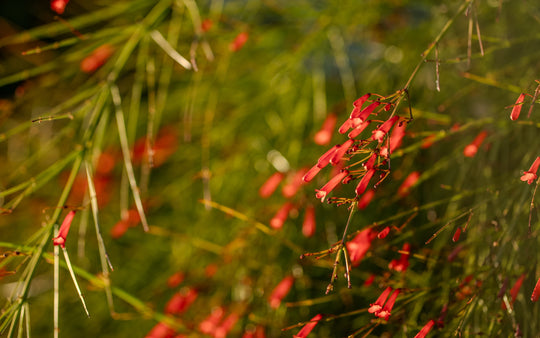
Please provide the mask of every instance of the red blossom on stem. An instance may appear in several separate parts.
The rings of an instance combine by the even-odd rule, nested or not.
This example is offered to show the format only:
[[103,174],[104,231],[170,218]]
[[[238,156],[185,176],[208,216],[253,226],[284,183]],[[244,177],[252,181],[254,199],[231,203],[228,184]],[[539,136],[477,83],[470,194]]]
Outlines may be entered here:
[[104,44],[96,49],[89,55],[82,60],[80,64],[80,69],[85,73],[92,73],[104,65],[113,53],[115,48],[108,44]]
[[356,195],[360,195],[364,193],[368,186],[370,181],[373,176],[375,172],[375,169],[371,168],[373,169],[368,170],[362,178],[361,180],[355,189],[355,191]]
[[368,228],[361,231],[350,241],[346,243],[346,246],[352,266],[358,266],[365,255],[368,251],[375,236],[375,232],[370,228]]
[[375,302],[375,303],[370,304],[370,307],[368,308],[368,312],[376,314],[382,310],[383,306],[387,299],[390,293],[392,292],[393,288],[391,287],[387,287],[380,295]]
[[283,186],[282,191],[282,195],[286,198],[291,198],[297,193],[301,186],[304,182],[303,180],[303,176],[307,173],[308,170],[304,168],[301,169],[295,172],[290,180],[287,184]]
[[353,102],[353,106],[356,107],[360,107],[368,100],[371,95],[371,93],[367,93],[365,94]]
[[540,279],[539,279],[536,284],[532,293],[531,297],[531,301],[536,302],[540,297]]
[[355,127],[354,128],[348,135],[349,138],[354,138],[361,134],[370,124],[372,120],[368,120],[363,122],[362,123]]
[[322,169],[323,168],[327,166],[330,162],[330,160],[333,156],[336,151],[342,146],[338,144],[333,147],[326,152],[318,159],[317,166]]
[[268,299],[271,308],[277,309],[281,303],[283,299],[289,292],[294,282],[294,278],[291,276],[287,276],[282,279],[280,283],[275,287]]
[[210,19],[204,19],[201,24],[201,29],[203,32],[207,32],[211,29],[213,25],[213,21]]
[[185,288],[179,292],[173,295],[173,296],[166,305],[164,312],[166,314],[180,314],[186,311],[189,307],[196,299],[198,297],[198,293],[195,289],[189,288]]
[[537,157],[536,159],[528,171],[525,171],[521,177],[521,181],[525,181],[529,184],[533,183],[537,178],[537,174],[538,168],[540,165],[540,157]]
[[180,285],[183,281],[185,277],[184,273],[180,272],[176,272],[168,278],[167,283],[168,287],[171,288],[175,288]]
[[334,153],[331,159],[330,158],[330,163],[333,165],[337,165],[350,147],[351,147],[355,140],[349,139],[343,143]]
[[400,294],[400,289],[396,289],[390,296],[384,306],[382,310],[376,313],[375,313],[377,317],[382,318],[386,320],[388,320],[391,314],[391,311],[399,294]]
[[304,182],[310,182],[320,171],[321,169],[317,164],[310,169],[308,171],[302,178]]
[[275,229],[280,229],[282,228],[284,223],[288,216],[290,211],[293,207],[293,203],[289,202],[284,203],[282,206],[271,220],[270,223],[271,227]]
[[214,332],[213,336],[216,338],[225,338],[230,330],[231,330],[239,319],[239,315],[235,313],[232,313],[228,315]]
[[367,191],[366,191],[358,201],[357,207],[361,210],[366,208],[371,202],[375,194],[375,190],[371,189]]
[[314,138],[314,142],[319,145],[326,145],[330,142],[332,137],[332,133],[335,127],[337,120],[337,118],[335,114],[329,114],[326,118],[320,130],[315,134]]
[[389,269],[391,269],[400,272],[405,272],[407,269],[409,265],[410,248],[410,244],[409,243],[405,243],[402,248],[402,253],[399,260],[392,260],[389,264]]
[[410,173],[398,189],[398,195],[401,197],[407,196],[412,186],[414,186],[418,180],[421,174],[417,171],[413,171],[415,172]]
[[263,198],[267,198],[272,195],[277,188],[279,184],[280,184],[284,177],[283,173],[277,172],[270,176],[260,188],[259,191],[259,195]]
[[400,118],[397,116],[393,116],[386,121],[380,126],[372,132],[372,139],[377,141],[381,143],[388,132],[397,121]]
[[518,119],[521,111],[526,94],[525,93],[521,93],[515,103],[512,109],[512,111],[510,115],[510,119],[513,120],[513,121]]
[[66,7],[69,1],[70,0],[51,0],[50,5],[51,9],[55,12],[60,15],[64,13]]
[[322,314],[318,314],[312,318],[309,323],[308,323],[301,329],[297,335],[294,335],[294,338],[304,338],[308,336],[308,335],[322,318]]
[[464,150],[464,156],[469,157],[474,157],[476,154],[480,146],[484,140],[487,135],[487,131],[481,131],[476,137],[471,144],[467,145]]
[[426,137],[422,140],[421,147],[422,149],[426,149],[432,146],[434,143],[436,139],[436,135],[434,134],[432,134]]
[[167,323],[160,322],[154,326],[150,332],[149,331],[145,337],[146,338],[172,338],[175,336],[175,332],[173,328],[169,327]]
[[381,104],[379,101],[375,101],[365,108],[361,110],[360,107],[355,107],[351,113],[350,118],[352,120],[354,119],[358,119],[362,122],[366,121],[370,114]]
[[[526,276],[525,274],[522,274],[515,283],[511,289],[510,292],[511,297],[510,304],[512,306],[517,298],[519,292],[521,288],[523,282]],[[504,303],[503,304],[503,309],[506,309],[506,307]]]
[[229,48],[230,51],[235,52],[239,51],[244,45],[247,41],[249,37],[248,33],[246,32],[242,32],[238,34],[233,41],[233,42],[230,43]]
[[342,170],[340,173],[335,176],[319,190],[316,190],[316,197],[322,200],[320,201],[323,202],[328,193],[332,191],[349,173],[347,170]]
[[459,239],[460,235],[462,231],[462,228],[460,227],[458,227],[455,232],[452,239],[453,242],[457,242]]
[[425,338],[426,336],[431,330],[435,323],[436,322],[432,319],[416,334],[414,338]]
[[198,327],[200,332],[210,335],[214,334],[224,314],[224,310],[223,307],[217,307],[212,310],[211,314],[207,317],[201,322],[200,322]]
[[390,231],[390,227],[386,226],[388,227],[386,227],[381,231],[377,234],[377,236],[379,239],[383,239],[388,235]]
[[315,232],[316,228],[315,210],[314,206],[310,205],[306,208],[303,224],[302,227],[302,234],[306,237],[308,238],[313,236]]
[[75,210],[72,210],[68,212],[68,213],[65,217],[61,226],[58,233],[57,237],[53,238],[53,243],[55,246],[59,245],[63,248],[65,248],[66,237],[67,237],[72,222],[76,212]]
[[403,137],[405,136],[405,131],[407,124],[405,120],[401,120],[393,130],[389,140],[390,146],[390,151],[388,151],[388,146],[385,145],[385,146],[381,148],[380,152],[381,156],[386,157],[386,158],[392,153],[401,145]]

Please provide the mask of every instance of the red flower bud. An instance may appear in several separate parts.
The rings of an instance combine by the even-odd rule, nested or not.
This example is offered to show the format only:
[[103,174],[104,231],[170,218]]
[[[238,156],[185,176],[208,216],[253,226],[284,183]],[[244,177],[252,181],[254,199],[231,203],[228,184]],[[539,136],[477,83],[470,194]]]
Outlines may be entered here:
[[511,120],[517,120],[519,116],[523,105],[524,99],[526,94],[525,93],[521,93],[518,98],[513,107],[510,117]]
[[277,309],[281,303],[281,302],[289,292],[294,282],[294,278],[291,276],[287,276],[282,279],[280,283],[275,287],[268,299],[270,305],[273,309]]
[[280,172],[276,172],[267,179],[264,184],[260,187],[259,191],[259,195],[263,198],[267,198],[273,194],[273,193],[277,188],[277,187],[283,179],[284,175]]
[[476,154],[480,146],[487,135],[487,131],[481,131],[476,137],[471,144],[467,145],[464,150],[464,156],[469,157],[474,157]]
[[326,118],[320,130],[315,134],[314,138],[314,142],[319,145],[327,145],[331,141],[333,129],[334,129],[337,121],[337,118],[335,114],[329,114]]

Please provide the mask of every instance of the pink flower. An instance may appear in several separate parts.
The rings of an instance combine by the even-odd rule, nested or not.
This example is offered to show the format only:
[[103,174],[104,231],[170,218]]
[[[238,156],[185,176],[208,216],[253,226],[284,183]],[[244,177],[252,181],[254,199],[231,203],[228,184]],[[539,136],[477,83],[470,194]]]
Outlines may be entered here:
[[316,197],[322,200],[320,201],[323,202],[328,193],[332,191],[349,173],[347,170],[342,170],[340,173],[335,176],[319,190],[316,190]]
[[400,289],[396,289],[390,296],[386,302],[382,310],[378,312],[375,313],[376,316],[383,319],[388,320],[391,314],[391,311],[399,294],[400,294]]
[[381,126],[372,132],[372,140],[377,140],[380,144],[390,129],[396,122],[399,118],[398,116],[393,116],[382,124]]
[[60,15],[64,13],[66,5],[68,4],[69,0],[51,0],[50,5],[51,9],[55,12]]
[[294,282],[294,278],[291,276],[287,276],[282,279],[280,283],[275,287],[268,299],[270,305],[272,309],[277,309],[281,303],[283,299],[289,292]]
[[537,178],[537,172],[538,168],[540,165],[540,157],[537,157],[533,164],[531,166],[529,170],[524,172],[521,178],[522,181],[527,181],[528,185],[534,182]]
[[306,209],[303,223],[302,228],[302,234],[306,237],[311,237],[314,235],[316,227],[315,212],[315,208],[311,205],[309,205]]
[[264,184],[260,187],[259,191],[259,195],[263,198],[267,198],[273,194],[284,177],[283,173],[277,172],[276,172],[267,179]]
[[370,304],[370,308],[368,310],[369,313],[373,313],[376,314],[382,310],[383,306],[387,299],[390,293],[392,292],[393,288],[391,287],[387,287],[380,295],[375,302],[375,303]]
[[293,207],[293,204],[290,202],[286,202],[278,211],[271,220],[270,223],[271,227],[275,229],[280,229],[282,228],[284,223],[288,216],[290,211]]
[[412,186],[414,186],[418,180],[421,174],[417,171],[413,171],[415,172],[410,173],[398,189],[398,195],[401,197],[407,196]]
[[314,138],[314,142],[319,145],[326,145],[331,141],[333,129],[334,129],[337,121],[337,118],[335,114],[329,114],[326,118],[320,130],[315,134]]
[[358,266],[365,255],[368,251],[375,236],[375,234],[371,228],[368,228],[361,231],[350,241],[346,243],[346,247],[348,252],[351,263],[354,266]]
[[526,95],[525,93],[521,93],[515,103],[510,116],[510,119],[514,121],[515,120],[517,120],[519,116],[523,105],[524,99]]
[[435,322],[434,320],[430,320],[415,336],[414,338],[425,338],[432,328],[434,326]]
[[294,335],[294,338],[304,338],[308,336],[308,335],[322,318],[322,314],[318,314],[312,318],[309,323],[308,323],[301,329],[297,335]]
[[464,156],[469,157],[474,157],[476,154],[480,146],[487,135],[487,131],[481,131],[476,137],[471,144],[467,145],[464,150]]
[[375,169],[372,168],[367,171],[355,189],[356,195],[361,195],[366,189],[369,183],[375,172]]
[[371,189],[367,191],[366,191],[358,201],[358,208],[361,210],[366,208],[371,202],[375,194],[375,190]]
[[351,139],[349,139],[343,143],[334,153],[331,159],[330,158],[330,163],[333,165],[337,165],[341,159],[352,145],[355,141]]
[[287,184],[283,186],[282,191],[282,195],[286,198],[290,198],[294,196],[298,191],[303,183],[304,183],[303,178],[303,176],[307,173],[307,169],[303,168],[294,173],[294,174],[290,180]]
[[70,229],[71,224],[73,220],[74,216],[76,212],[75,210],[70,210],[64,219],[62,224],[59,230],[57,237],[53,238],[53,243],[55,246],[59,245],[63,248],[65,248],[65,246],[66,238]]

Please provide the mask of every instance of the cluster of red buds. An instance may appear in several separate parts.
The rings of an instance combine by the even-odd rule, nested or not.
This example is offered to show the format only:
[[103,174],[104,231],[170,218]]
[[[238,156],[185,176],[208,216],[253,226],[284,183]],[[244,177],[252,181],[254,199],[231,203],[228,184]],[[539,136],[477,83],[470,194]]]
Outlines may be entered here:
[[[357,201],[360,209],[367,206],[375,194],[374,190],[367,190],[373,178],[377,178],[374,188],[389,175],[389,163],[391,154],[401,145],[407,124],[412,117],[404,118],[395,114],[398,103],[406,92],[399,91],[387,97],[369,93],[362,96],[355,101],[349,117],[338,129],[339,134],[347,134],[348,138],[344,143],[335,145],[323,154],[316,163],[303,177],[304,182],[309,182],[323,169],[330,164],[339,170],[325,185],[316,190],[316,197],[324,201],[327,197],[338,185],[358,181],[355,188],[356,198],[350,199],[329,198],[328,203],[344,203]],[[322,144],[330,139],[329,128],[335,124],[335,116],[331,113],[316,136],[317,143]],[[383,120],[379,119],[380,114],[391,111],[390,116]],[[360,161],[352,161],[353,157],[360,157]],[[416,179],[420,176],[416,173]]]

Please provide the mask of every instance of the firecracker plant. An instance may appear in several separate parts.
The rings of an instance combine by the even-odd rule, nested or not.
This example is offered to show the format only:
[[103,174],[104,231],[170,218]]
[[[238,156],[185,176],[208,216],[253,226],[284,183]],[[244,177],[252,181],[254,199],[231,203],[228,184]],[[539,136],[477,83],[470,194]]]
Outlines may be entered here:
[[540,73],[536,50],[540,12],[532,1],[353,1],[337,2],[145,0],[105,2],[42,0],[28,4],[9,2],[0,5],[0,154],[3,164],[0,168],[0,290],[1,294],[0,335],[8,337],[309,337],[435,337],[440,336],[535,337],[540,335],[539,310],[540,289],[537,192],[540,161],[539,115]]

